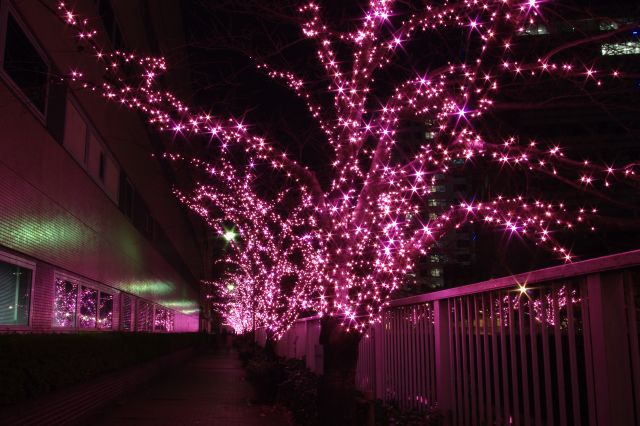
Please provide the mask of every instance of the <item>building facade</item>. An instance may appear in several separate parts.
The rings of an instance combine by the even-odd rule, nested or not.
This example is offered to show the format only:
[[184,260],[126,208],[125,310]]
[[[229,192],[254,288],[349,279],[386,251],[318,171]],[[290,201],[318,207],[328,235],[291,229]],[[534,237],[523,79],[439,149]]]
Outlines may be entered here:
[[[73,69],[82,69],[89,78],[101,78],[101,71],[89,54],[78,49],[72,32],[56,15],[55,7],[47,2],[18,2],[2,0],[0,4],[0,193],[0,331],[63,331],[86,330],[163,331],[197,331],[200,326],[200,299],[199,282],[206,270],[197,230],[171,192],[172,178],[170,171],[152,155],[158,150],[153,132],[145,125],[143,118],[96,95],[68,86],[57,78]],[[135,48],[149,47],[153,26],[160,25],[158,19],[169,16],[179,2],[168,2],[136,9],[125,2],[93,1],[78,1],[78,11],[88,16],[102,18],[94,24],[102,29],[99,40],[105,46]]]

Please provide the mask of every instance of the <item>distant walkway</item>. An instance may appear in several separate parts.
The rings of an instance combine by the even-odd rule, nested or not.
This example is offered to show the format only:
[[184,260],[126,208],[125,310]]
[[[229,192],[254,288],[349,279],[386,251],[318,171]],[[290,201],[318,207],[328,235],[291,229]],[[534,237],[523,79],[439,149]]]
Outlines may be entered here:
[[117,400],[88,423],[102,425],[147,425],[152,426],[168,425],[263,426],[285,426],[289,424],[284,416],[270,407],[252,405],[253,390],[250,384],[244,380],[244,372],[235,354],[227,354],[223,351],[218,353],[201,355],[149,382],[131,394]]

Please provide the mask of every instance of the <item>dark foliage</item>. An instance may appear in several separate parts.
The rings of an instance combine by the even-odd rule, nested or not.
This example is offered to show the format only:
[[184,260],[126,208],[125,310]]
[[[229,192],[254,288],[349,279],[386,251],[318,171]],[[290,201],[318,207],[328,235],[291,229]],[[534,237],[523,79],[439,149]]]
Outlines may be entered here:
[[249,342],[240,342],[237,345],[240,357],[246,370],[248,379],[252,382],[256,391],[256,403],[277,403],[286,407],[291,414],[296,425],[305,426],[311,426],[318,425],[318,377],[307,369],[303,361],[297,360],[285,360],[275,356],[271,352]]
[[69,385],[85,382],[95,377],[143,362],[194,345],[206,346],[203,336],[194,334],[81,333],[72,334],[0,334],[0,405],[12,404],[36,397]]
[[433,410],[422,411],[414,410],[404,410],[399,408],[397,404],[393,403],[387,403],[377,400],[375,404],[375,426],[439,426],[443,424],[444,417],[440,412]]

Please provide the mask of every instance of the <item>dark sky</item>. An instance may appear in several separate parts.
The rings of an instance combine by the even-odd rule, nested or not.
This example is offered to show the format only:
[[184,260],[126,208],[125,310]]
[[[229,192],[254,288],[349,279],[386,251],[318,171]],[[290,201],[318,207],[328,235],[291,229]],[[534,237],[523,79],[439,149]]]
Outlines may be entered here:
[[[274,82],[257,70],[251,56],[265,58],[277,68],[294,70],[320,91],[327,87],[316,59],[314,43],[302,37],[298,21],[295,1],[271,0],[240,1],[234,0],[197,0],[185,2],[184,19],[188,33],[190,62],[195,100],[201,107],[224,116],[245,117],[248,124],[316,171],[324,183],[328,182],[330,153],[318,128],[308,116],[303,103],[284,86]],[[545,142],[559,142],[573,158],[621,163],[640,158],[640,79],[629,79],[596,92],[580,83],[524,84],[507,86],[497,97],[505,101],[534,100],[538,102],[564,94],[557,103],[530,110],[499,111],[485,118],[481,130],[488,136],[499,138],[515,134]],[[479,197],[492,193],[505,181],[511,182],[507,191],[528,193],[549,199],[564,198],[575,204],[598,204],[605,214],[626,219],[595,235],[574,235],[575,244],[582,247],[582,252],[592,255],[637,248],[640,227],[638,189],[630,187],[611,195],[622,204],[601,203],[595,198],[585,197],[568,188],[561,189],[556,182],[534,178],[523,179],[507,170],[489,171],[480,165],[473,173],[475,195]],[[378,83],[373,98],[384,99],[395,83],[449,61],[460,62],[475,56],[475,44],[458,31],[442,31],[423,36],[409,43],[393,65],[377,76]],[[632,1],[563,1],[545,7],[550,26],[560,28],[566,22],[605,16],[630,18],[637,22],[640,15],[640,4]],[[618,67],[635,72],[640,72],[640,55],[602,59],[597,43],[570,50],[566,58],[586,65],[598,62],[603,67]],[[519,57],[531,61],[560,42],[584,36],[580,30],[564,32],[560,37],[542,37],[517,40]],[[349,28],[362,13],[365,2],[323,1],[329,22],[343,29]],[[629,32],[618,35],[621,40],[638,39]],[[528,260],[523,268],[532,267]],[[523,253],[534,253],[525,247]]]

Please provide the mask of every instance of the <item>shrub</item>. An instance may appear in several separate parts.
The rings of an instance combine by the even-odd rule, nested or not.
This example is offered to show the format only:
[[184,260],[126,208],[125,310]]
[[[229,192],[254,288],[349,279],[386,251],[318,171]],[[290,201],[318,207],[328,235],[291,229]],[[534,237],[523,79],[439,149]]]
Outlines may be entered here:
[[[272,403],[276,402],[286,407],[291,413],[296,425],[305,426],[314,426],[318,424],[318,377],[309,371],[305,366],[304,362],[299,360],[284,360],[257,346],[253,345],[252,349],[245,349],[244,354],[248,356],[245,366],[247,377],[255,387],[257,403]],[[242,357],[243,352],[238,348]]]
[[393,402],[387,403],[377,400],[375,404],[375,420],[376,426],[442,426],[444,418],[441,413],[436,410],[431,410],[421,411],[413,409],[403,409],[399,408],[398,404]]
[[39,396],[66,386],[87,381],[95,377],[146,361],[197,344],[203,338],[199,335],[191,333],[169,334],[124,333],[70,333],[68,334],[0,334],[0,405],[11,404]]

